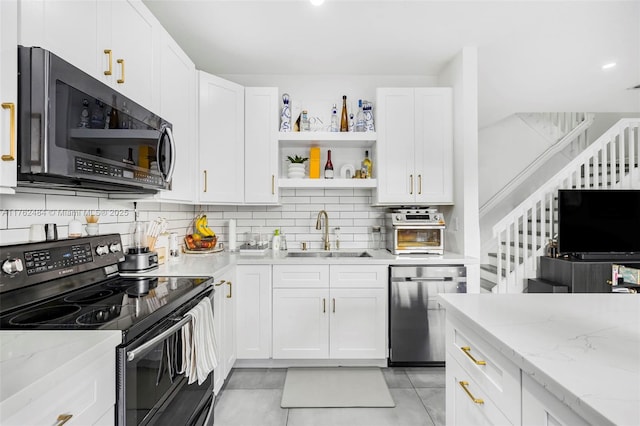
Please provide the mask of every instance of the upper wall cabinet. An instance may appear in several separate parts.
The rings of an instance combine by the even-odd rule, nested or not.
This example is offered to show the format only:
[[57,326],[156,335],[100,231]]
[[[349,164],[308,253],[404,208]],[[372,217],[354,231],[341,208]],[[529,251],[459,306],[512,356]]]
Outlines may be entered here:
[[198,191],[198,201],[203,203],[220,204],[243,204],[244,197],[244,88],[237,84],[203,72],[199,70],[198,75],[199,110],[198,155],[199,162]]
[[39,46],[51,51],[68,62],[117,89],[131,99],[152,110],[158,107],[157,75],[159,52],[159,37],[161,26],[157,20],[140,0],[116,0],[110,1],[86,0],[82,1],[72,0],[49,1],[39,0],[21,1],[20,20],[20,44],[27,46]]
[[176,143],[176,159],[174,173],[172,178],[170,191],[162,191],[157,198],[163,200],[181,201],[189,203],[195,201],[196,189],[194,184],[195,172],[197,166],[196,113],[197,98],[196,93],[196,75],[195,65],[170,36],[163,30],[161,37],[161,49],[159,73],[160,87],[160,107],[159,114],[172,124],[173,135]]
[[378,204],[453,204],[453,162],[452,113],[452,88],[379,88],[377,92],[378,174],[378,184],[377,199]]
[[0,152],[2,156],[0,160],[0,194],[13,194],[16,183],[17,161],[16,155],[17,121],[17,49],[18,23],[17,16],[18,4],[16,0],[2,0],[0,4],[0,100],[2,108],[0,112]]
[[273,204],[278,203],[278,159],[277,134],[278,118],[278,88],[266,88],[246,87],[245,95],[245,202],[251,204]]

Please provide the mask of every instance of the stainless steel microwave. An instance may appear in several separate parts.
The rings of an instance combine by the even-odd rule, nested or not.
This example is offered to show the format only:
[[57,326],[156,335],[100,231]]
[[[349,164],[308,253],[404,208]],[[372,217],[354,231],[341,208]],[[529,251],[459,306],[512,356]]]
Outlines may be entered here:
[[100,81],[46,50],[36,47],[20,47],[18,55],[18,90],[19,94],[18,133],[18,185],[35,186],[127,193],[152,193],[169,188],[176,160],[176,153],[171,124]]

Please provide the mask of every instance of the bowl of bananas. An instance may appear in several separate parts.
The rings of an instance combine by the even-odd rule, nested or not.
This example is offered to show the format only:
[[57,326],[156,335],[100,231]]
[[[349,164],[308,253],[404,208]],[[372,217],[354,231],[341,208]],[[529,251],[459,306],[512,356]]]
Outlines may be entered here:
[[195,251],[200,250],[210,250],[216,248],[217,242],[217,237],[214,231],[209,227],[207,218],[205,214],[201,214],[194,218],[193,225],[193,233],[185,235],[185,244],[187,249]]

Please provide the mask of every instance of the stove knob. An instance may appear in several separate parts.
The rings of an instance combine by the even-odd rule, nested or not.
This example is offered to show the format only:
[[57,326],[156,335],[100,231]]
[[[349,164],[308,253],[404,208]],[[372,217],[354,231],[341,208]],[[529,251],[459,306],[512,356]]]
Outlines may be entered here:
[[96,254],[100,256],[105,255],[109,253],[109,248],[105,245],[100,245],[96,247]]
[[112,252],[112,253],[121,251],[121,244],[119,243],[111,243],[109,247],[110,252]]
[[400,215],[396,215],[396,219],[397,221],[401,221],[402,220],[402,216]]
[[4,261],[2,265],[2,269],[6,274],[13,275],[24,270],[22,260],[18,258],[13,258],[15,259],[8,259]]

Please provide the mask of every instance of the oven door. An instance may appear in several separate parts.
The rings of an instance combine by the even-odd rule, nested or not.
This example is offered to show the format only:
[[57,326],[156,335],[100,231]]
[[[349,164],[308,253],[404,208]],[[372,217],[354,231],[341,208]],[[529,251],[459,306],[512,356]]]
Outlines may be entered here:
[[176,373],[182,361],[179,340],[180,330],[185,321],[182,316],[196,303],[182,309],[128,345],[119,347],[117,353],[117,399],[116,403],[117,421],[118,426],[167,425],[204,425],[207,417],[212,416],[213,406],[213,373],[200,385],[195,382],[189,385],[183,374]]
[[415,226],[394,226],[393,231],[393,246],[394,254],[444,254],[444,226]]

